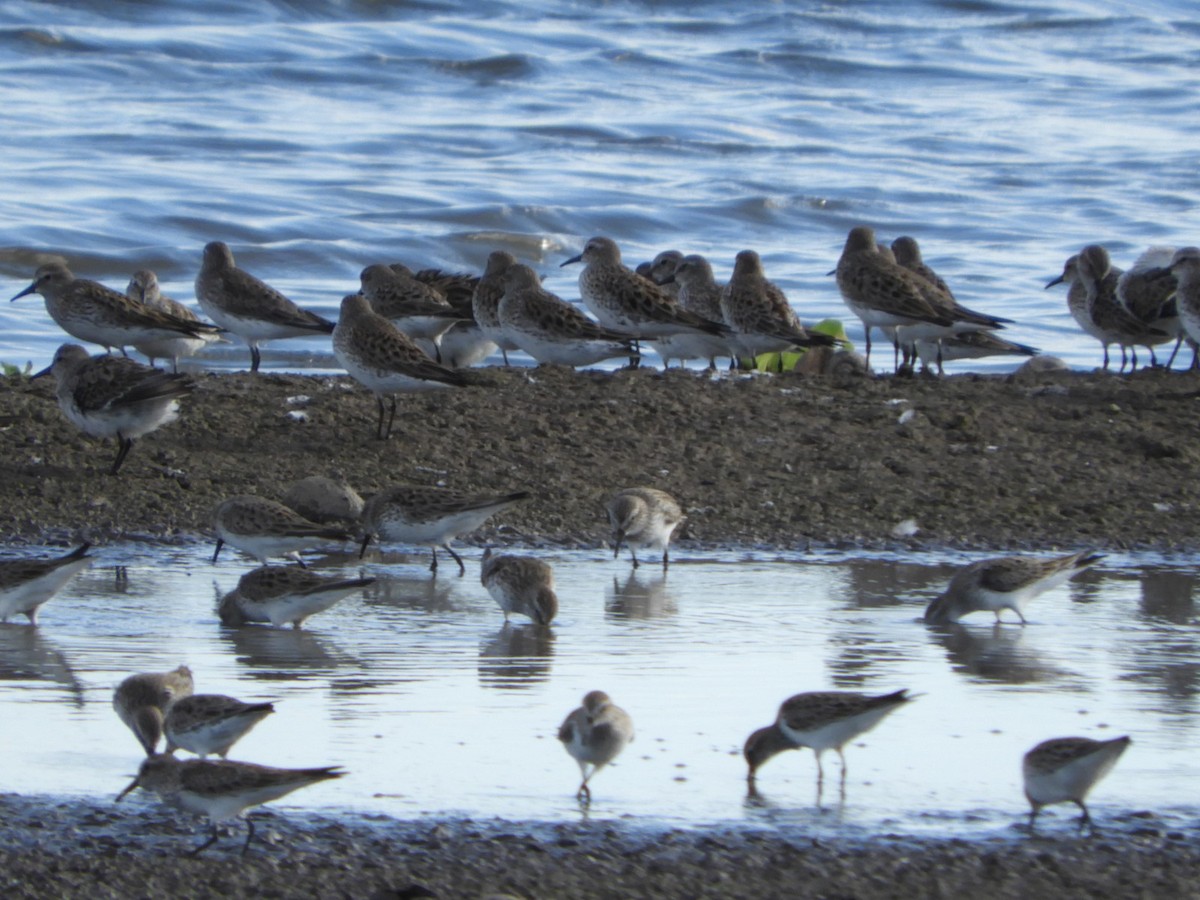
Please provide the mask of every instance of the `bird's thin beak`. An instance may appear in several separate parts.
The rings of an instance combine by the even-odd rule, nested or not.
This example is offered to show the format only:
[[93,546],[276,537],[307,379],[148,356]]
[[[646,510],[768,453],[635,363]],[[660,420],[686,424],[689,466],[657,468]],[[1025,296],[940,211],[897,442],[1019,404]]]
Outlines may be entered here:
[[120,802],[126,795],[130,793],[139,786],[140,775],[138,776],[127,786],[122,790],[120,794],[116,797],[114,802]]
[[564,267],[571,264],[579,262],[582,260],[582,254],[579,254],[568,259],[559,265],[560,267]]
[[830,270],[826,273],[825,273],[827,277],[835,275],[837,271],[836,266],[835,268]]
[[1064,276],[1060,275],[1047,283],[1044,289],[1047,289],[1058,284],[1064,283]]
[[10,302],[13,302],[22,297],[26,296],[35,292],[36,283],[33,283],[15,296],[11,298]]
[[50,375],[53,369],[53,363],[51,365],[35,373],[31,376],[31,380],[38,379]]

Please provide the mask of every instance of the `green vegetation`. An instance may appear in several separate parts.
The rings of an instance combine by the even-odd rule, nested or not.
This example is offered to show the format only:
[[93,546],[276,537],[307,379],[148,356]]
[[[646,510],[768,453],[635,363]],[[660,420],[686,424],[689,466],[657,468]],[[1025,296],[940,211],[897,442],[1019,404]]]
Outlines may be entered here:
[[[807,350],[777,352],[758,355],[755,359],[755,369],[759,371],[770,372],[790,371],[794,369]],[[842,321],[835,319],[826,319],[806,329],[810,332],[820,332],[846,341],[846,334]],[[853,345],[847,341],[844,348],[853,351]]]

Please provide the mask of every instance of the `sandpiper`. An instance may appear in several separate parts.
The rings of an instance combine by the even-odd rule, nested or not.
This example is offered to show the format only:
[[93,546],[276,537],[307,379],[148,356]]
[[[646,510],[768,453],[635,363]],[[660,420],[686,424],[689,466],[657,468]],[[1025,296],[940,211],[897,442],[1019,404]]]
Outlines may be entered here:
[[1102,559],[1103,555],[1088,550],[1050,558],[1011,556],[981,560],[965,566],[956,573],[945,591],[928,605],[924,618],[929,623],[955,622],[972,612],[986,610],[994,613],[996,622],[1000,623],[1002,610],[1010,609],[1016,613],[1022,625],[1027,623],[1022,611],[1033,598],[1065,582]]
[[440,344],[444,335],[464,319],[437,289],[416,277],[413,272],[401,264],[389,265],[376,264],[367,267],[360,273],[361,293],[367,300],[372,311],[388,320],[406,335],[432,359],[442,363]]
[[517,260],[512,254],[502,250],[496,250],[489,253],[484,272],[476,286],[472,296],[472,307],[475,320],[482,332],[495,343],[501,351],[505,365],[509,365],[508,352],[520,349],[506,334],[499,321],[498,307],[504,292],[504,274],[509,267],[516,264]]
[[147,755],[153,755],[162,733],[164,718],[172,703],[193,693],[194,682],[191,670],[182,664],[177,669],[162,673],[141,673],[129,676],[120,683],[114,692],[112,702],[114,710],[143,746]]
[[443,335],[438,348],[443,364],[456,368],[475,366],[483,362],[498,349],[494,341],[485,333],[476,320],[473,305],[474,294],[481,277],[463,273],[449,273],[435,268],[419,270],[413,274],[415,278],[435,289],[450,305],[459,316],[457,324]]
[[437,547],[445,549],[459,565],[460,575],[465,574],[465,566],[461,558],[450,546],[450,541],[462,534],[475,530],[493,515],[516,503],[530,498],[530,493],[523,491],[500,495],[465,494],[444,488],[406,485],[398,485],[383,490],[369,498],[364,508],[362,525],[365,533],[360,554],[360,559],[373,537],[381,543],[397,542],[431,547],[430,571],[437,571]]
[[604,326],[638,338],[650,339],[685,332],[699,332],[726,337],[731,331],[723,322],[708,320],[682,307],[657,285],[624,266],[617,243],[609,238],[600,236],[589,239],[581,253],[563,262],[563,266],[582,261],[585,265],[578,278],[582,301]]
[[352,540],[353,536],[343,527],[319,524],[308,520],[283,504],[253,495],[237,495],[220,502],[214,513],[214,526],[217,536],[213,562],[217,561],[222,546],[226,543],[254,557],[264,566],[270,557],[285,556],[305,566],[298,552],[326,542]]
[[924,297],[937,312],[952,320],[950,326],[942,326],[932,323],[922,323],[899,327],[895,336],[910,361],[913,355],[913,345],[918,342],[934,345],[938,375],[943,374],[944,353],[941,348],[944,342],[953,342],[961,334],[969,334],[1004,328],[1014,320],[977,312],[961,305],[942,278],[924,262],[917,241],[909,236],[903,236],[893,241],[890,249],[897,264],[915,274],[924,288]]
[[1177,281],[1175,300],[1179,317],[1189,339],[1194,343],[1200,343],[1200,248],[1191,246],[1178,249],[1172,257],[1169,268]]
[[[155,272],[143,269],[134,273],[126,289],[126,296],[133,300],[167,313],[181,320],[205,325],[189,307],[161,293],[161,289]],[[222,339],[215,329],[211,331],[204,330],[196,337],[183,336],[132,342],[135,349],[149,358],[151,365],[158,358],[171,359],[173,371],[178,371],[178,358],[193,356],[211,343]]]
[[[658,253],[642,273],[640,266],[635,270],[638,274],[648,278],[663,289],[670,296],[678,302],[681,285],[674,278],[675,269],[685,256],[681,251],[672,249]],[[711,320],[719,322],[722,320],[718,317]]]
[[540,280],[534,270],[522,264],[513,264],[506,269],[503,278],[504,291],[497,309],[500,327],[508,342],[517,346],[540,363],[574,366],[588,365],[605,359],[637,355],[629,336],[592,321],[577,308],[542,288]]
[[[870,333],[873,328],[887,329],[902,326],[928,323],[943,327],[951,326],[954,319],[933,307],[926,294],[938,290],[915,274],[897,263],[891,255],[882,253],[876,241],[874,230],[867,226],[855,226],[848,234],[842,253],[835,270],[839,290],[848,308],[863,321],[868,369],[871,349]],[[898,360],[899,343],[892,343]]]
[[1113,265],[1105,248],[1099,245],[1090,245],[1081,250],[1079,256],[1079,273],[1088,292],[1089,311],[1092,319],[1111,341],[1119,344],[1122,349],[1122,369],[1124,365],[1126,348],[1130,353],[1131,373],[1137,366],[1137,346],[1145,346],[1150,353],[1153,366],[1158,364],[1153,346],[1167,342],[1172,336],[1157,326],[1143,321],[1129,312],[1117,297],[1117,290],[1123,271]]
[[607,693],[595,689],[584,696],[582,706],[572,711],[559,728],[558,738],[580,767],[582,781],[576,795],[582,802],[590,802],[591,796],[589,781],[602,768],[612,762],[634,737],[633,723],[628,713],[614,704]]
[[506,623],[511,613],[527,616],[537,625],[548,625],[557,613],[558,602],[554,587],[553,569],[546,563],[537,559],[506,554],[494,554],[489,547],[482,557],[481,582],[503,612]]
[[618,556],[622,543],[628,544],[634,569],[639,566],[635,549],[642,548],[662,551],[662,562],[664,570],[669,564],[668,547],[674,533],[686,518],[678,502],[665,491],[647,487],[634,487],[621,490],[610,498],[606,507],[614,542],[614,560]]
[[1063,802],[1074,802],[1082,811],[1080,827],[1091,826],[1091,818],[1085,802],[1086,795],[1114,766],[1131,742],[1130,736],[1124,736],[1105,741],[1101,741],[1080,737],[1055,738],[1043,741],[1026,753],[1023,759],[1023,777],[1025,794],[1031,805],[1029,827],[1031,831],[1042,806]]
[[[396,394],[465,386],[477,383],[474,379],[480,376],[449,368],[436,362],[388,319],[374,312],[363,295],[349,295],[343,298],[339,320],[333,334],[333,351],[349,375],[374,393],[378,404],[377,438],[385,440],[390,436],[396,412]],[[384,427],[385,413],[390,407],[384,401],[385,396],[391,405]]]
[[268,622],[276,626],[291,625],[298,631],[307,619],[330,608],[345,597],[374,583],[376,579],[372,577],[349,578],[324,576],[297,567],[263,566],[242,575],[236,588],[223,596],[218,604],[218,615],[224,625],[240,626],[250,622]]
[[245,812],[251,807],[282,797],[294,790],[347,774],[338,767],[287,769],[226,760],[176,759],[173,755],[165,753],[151,756],[142,762],[138,775],[116,798],[117,803],[137,787],[158,794],[161,800],[172,807],[207,817],[213,827],[211,837],[188,854],[195,856],[219,840],[218,823],[240,816],[245,818],[248,832],[241,854],[245,856],[255,832],[252,822]]
[[275,710],[271,702],[247,703],[226,695],[214,694],[192,694],[176,700],[169,706],[163,724],[163,732],[167,741],[165,752],[170,753],[179,748],[187,750],[203,758],[210,754],[226,757],[230,748],[264,718]]
[[938,273],[925,263],[917,241],[912,236],[902,236],[893,240],[890,248],[896,263],[928,281],[940,290],[953,299],[954,295],[945,281]]
[[13,301],[32,293],[40,293],[45,300],[47,310],[56,323],[71,336],[86,342],[99,344],[108,350],[151,341],[183,338],[198,339],[206,335],[216,335],[218,330],[215,326],[183,318],[136,301],[95,281],[76,278],[64,263],[52,262],[37,268],[33,283],[14,297]]
[[808,747],[813,750],[818,767],[818,799],[823,789],[823,769],[820,755],[830,748],[837,752],[842,764],[841,789],[844,794],[847,771],[843,748],[847,742],[872,729],[891,712],[915,698],[904,689],[887,694],[874,696],[856,692],[836,691],[809,692],[798,694],[783,701],[774,724],[754,732],[745,743],[744,755],[748,765],[748,780],[753,788],[758,769],[770,758],[783,750]]
[[333,333],[334,324],[323,317],[302,309],[281,293],[256,277],[238,267],[228,244],[215,240],[204,247],[202,265],[195,281],[196,296],[204,312],[218,325],[241,338],[250,348],[252,364],[251,371],[258,371],[261,360],[259,344],[269,340]]
[[1068,285],[1067,300],[1068,310],[1075,322],[1084,332],[1102,343],[1104,350],[1104,361],[1103,366],[1106,370],[1110,363],[1108,348],[1111,341],[1107,340],[1104,331],[1098,327],[1091,317],[1088,301],[1088,289],[1080,274],[1079,254],[1074,254],[1066,260],[1061,274],[1046,283],[1045,289],[1064,283]]
[[[1186,335],[1179,313],[1176,299],[1177,279],[1169,268],[1176,248],[1157,246],[1145,250],[1127,270],[1119,276],[1116,288],[1116,296],[1119,303],[1137,319],[1146,325],[1175,338],[1175,344],[1165,367],[1170,368]],[[1194,341],[1193,368],[1196,360]]]
[[[682,307],[708,320],[724,321],[721,306],[722,286],[716,282],[711,265],[706,258],[698,254],[690,254],[680,258],[669,277],[678,290],[676,297]],[[731,339],[698,332],[674,334],[654,341],[654,347],[666,364],[671,359],[707,359],[711,370],[716,370],[716,357],[735,356]],[[660,254],[651,266],[656,282],[665,276],[658,261],[664,254]]]
[[349,484],[340,472],[335,471],[328,476],[321,475],[309,476],[292,483],[283,496],[282,503],[310,521],[320,524],[337,524],[345,526],[357,524],[362,512],[364,501],[360,494]]
[[1068,283],[1068,305],[1073,316],[1086,332],[1097,338],[1104,347],[1104,369],[1109,367],[1109,346],[1116,342],[1121,348],[1122,359],[1119,371],[1123,371],[1130,359],[1128,350],[1132,349],[1132,367],[1137,365],[1136,346],[1147,346],[1154,361],[1153,345],[1160,344],[1171,338],[1166,332],[1143,323],[1128,312],[1117,299],[1116,290],[1122,271],[1111,265],[1109,254],[1101,245],[1089,245],[1067,260],[1062,275],[1047,283],[1047,288],[1060,283]]
[[58,404],[64,415],[85,433],[96,437],[117,439],[119,449],[109,473],[117,474],[136,439],[174,421],[178,415],[178,401],[194,391],[194,382],[185,375],[168,373],[142,364],[128,358],[105,355],[90,357],[84,348],[76,344],[65,344],[59,347],[50,366],[32,377],[36,378],[51,374],[55,377]]
[[989,331],[969,331],[942,338],[939,342],[919,337],[913,344],[924,369],[936,368],[940,374],[943,363],[961,359],[975,359],[1001,355],[1032,357],[1041,353],[1037,348],[1003,339]]
[[94,558],[87,555],[90,544],[86,542],[72,552],[52,559],[19,559],[0,562],[0,623],[6,623],[12,615],[25,615],[32,626],[36,625],[39,608],[59,591],[79,572],[91,565]]
[[835,345],[837,341],[829,335],[818,333],[807,333],[782,290],[766,279],[758,252],[744,249],[737,254],[732,277],[721,293],[720,306],[724,320],[734,331],[733,341],[740,354],[752,359],[763,353],[780,352],[788,349]]

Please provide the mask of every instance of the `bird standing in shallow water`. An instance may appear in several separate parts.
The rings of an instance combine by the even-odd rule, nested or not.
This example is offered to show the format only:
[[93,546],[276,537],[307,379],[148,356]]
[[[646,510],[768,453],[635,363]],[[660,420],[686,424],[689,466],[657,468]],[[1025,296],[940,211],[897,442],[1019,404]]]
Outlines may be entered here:
[[192,694],[194,685],[192,673],[187,666],[181,665],[177,669],[163,673],[141,673],[130,676],[123,680],[114,691],[112,702],[114,710],[143,746],[148,756],[153,755],[161,737],[164,719],[172,703],[179,699]]
[[240,626],[250,622],[268,622],[277,626],[290,624],[298,631],[307,619],[330,608],[345,597],[374,583],[374,577],[348,578],[323,576],[306,569],[288,566],[262,566],[242,575],[235,589],[222,597],[218,604],[218,615],[225,626]]
[[38,608],[65,586],[67,582],[83,569],[91,565],[94,558],[87,555],[90,544],[85,542],[71,553],[52,559],[19,559],[0,562],[0,623],[6,623],[12,615],[25,615],[32,626],[37,624]]
[[1100,741],[1079,737],[1056,738],[1041,742],[1025,754],[1023,761],[1023,777],[1025,794],[1031,805],[1029,827],[1031,831],[1042,806],[1063,802],[1074,802],[1082,811],[1081,828],[1093,824],[1084,800],[1092,787],[1108,773],[1131,743],[1127,735],[1106,741]]
[[177,747],[195,753],[202,758],[213,752],[224,759],[231,747],[265,717],[275,711],[272,703],[247,703],[226,695],[212,694],[192,694],[175,700],[169,705],[163,724],[163,732],[167,740],[165,752],[171,754]]
[[494,554],[489,547],[483,555],[481,569],[481,582],[503,612],[507,623],[511,612],[527,616],[537,625],[549,625],[558,611],[558,600],[554,588],[554,577],[552,568],[543,561],[528,557],[521,557],[505,554]]
[[281,503],[253,495],[236,495],[225,500],[214,510],[214,529],[218,537],[212,560],[215,565],[222,547],[226,543],[257,559],[264,566],[270,557],[283,556],[293,559],[304,567],[299,551],[327,542],[352,540],[353,536],[342,526],[313,523]]
[[436,551],[438,547],[447,551],[459,565],[460,575],[465,574],[465,566],[461,558],[450,546],[450,541],[459,535],[475,530],[493,515],[513,504],[528,499],[531,495],[524,491],[501,495],[464,494],[443,488],[408,485],[397,485],[379,492],[371,497],[365,505],[362,520],[364,535],[359,558],[364,555],[372,537],[381,543],[394,542],[421,545],[431,547],[430,571],[436,573],[438,565]]
[[654,488],[636,487],[622,490],[610,498],[606,507],[614,542],[614,560],[618,556],[622,542],[629,546],[633,567],[637,568],[640,564],[636,556],[636,547],[662,551],[662,562],[664,570],[669,564],[668,547],[673,534],[686,518],[679,504],[670,494]]
[[611,762],[634,739],[633,720],[624,710],[612,703],[611,698],[604,691],[594,690],[585,695],[582,706],[571,712],[558,730],[558,739],[580,766],[582,781],[576,796],[583,802],[590,802],[591,796],[589,781],[598,771]]
[[744,747],[744,756],[748,765],[748,781],[753,792],[758,769],[768,760],[784,750],[808,747],[813,750],[818,766],[817,796],[819,804],[823,788],[823,769],[820,755],[826,750],[834,748],[842,762],[840,789],[844,798],[847,771],[843,748],[846,743],[873,728],[890,713],[915,698],[904,689],[883,695],[868,695],[856,692],[830,691],[801,693],[787,699],[780,706],[775,723],[752,733]]
[[1002,610],[1010,609],[1018,615],[1022,625],[1027,624],[1022,610],[1033,598],[1065,582],[1102,559],[1104,555],[1086,551],[1047,558],[1014,556],[986,559],[969,564],[957,572],[944,592],[927,606],[924,618],[928,623],[955,622],[971,612],[987,610],[994,613],[998,624]]

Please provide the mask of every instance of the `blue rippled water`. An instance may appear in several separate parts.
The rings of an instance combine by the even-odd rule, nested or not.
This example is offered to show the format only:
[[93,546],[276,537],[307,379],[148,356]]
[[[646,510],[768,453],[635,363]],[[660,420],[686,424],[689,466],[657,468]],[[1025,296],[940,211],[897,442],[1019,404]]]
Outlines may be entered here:
[[[549,288],[573,299],[576,271],[556,267],[593,233],[614,236],[634,263],[668,247],[708,254],[723,277],[738,250],[753,246],[804,318],[848,317],[829,272],[851,225],[872,223],[884,239],[913,234],[965,304],[1020,320],[1009,334],[1086,367],[1099,362],[1098,347],[1072,325],[1061,292],[1042,288],[1082,244],[1099,240],[1122,266],[1148,245],[1197,243],[1197,91],[1200,26],[1187,3],[1009,2],[830,3],[636,2],[593,3],[283,2],[85,2],[49,4],[17,0],[0,4],[0,173],[0,275],[11,296],[28,284],[40,252],[64,253],[78,274],[122,288],[135,268],[154,268],[171,294],[189,301],[204,242],[225,239],[245,266],[311,308],[332,315],[364,265],[381,260],[478,270],[491,249],[504,246],[547,272]],[[0,310],[0,361],[45,363],[62,338],[35,296]]]

